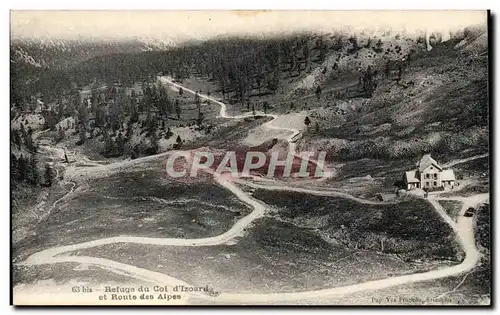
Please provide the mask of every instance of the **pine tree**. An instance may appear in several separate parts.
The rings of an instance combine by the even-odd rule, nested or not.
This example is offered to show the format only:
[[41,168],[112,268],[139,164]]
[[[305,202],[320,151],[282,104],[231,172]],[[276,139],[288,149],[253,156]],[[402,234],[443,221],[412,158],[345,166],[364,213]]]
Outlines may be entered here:
[[175,104],[175,108],[176,114],[178,119],[180,119],[181,109],[179,99],[176,99]]
[[261,95],[262,82],[262,78],[261,78],[260,74],[259,74],[256,79],[256,83],[258,88],[259,96]]
[[25,180],[27,176],[27,162],[24,156],[23,157],[22,153],[18,159],[18,166],[19,176],[18,178],[21,182]]
[[277,69],[275,73],[270,75],[267,82],[267,86],[268,90],[274,94],[277,89],[278,89],[279,83],[279,74]]
[[125,141],[123,136],[121,132],[119,132],[117,137],[116,140],[116,145],[118,152],[118,154],[122,155],[124,153],[125,145]]
[[198,92],[196,92],[194,98],[195,103],[198,111],[198,119],[199,119],[201,112],[201,100],[199,95]]
[[197,119],[197,123],[200,127],[202,125],[204,118],[204,113],[200,112],[198,117]]
[[111,137],[110,137],[107,129],[103,129],[104,150],[104,154],[105,156],[111,152],[113,147],[113,143]]
[[363,76],[362,83],[363,81],[363,90],[368,97],[371,97],[374,89],[374,79],[373,81],[374,73],[373,74],[372,71],[371,66],[368,66],[368,67],[364,75]]
[[322,91],[320,86],[318,85],[315,92],[317,99],[320,100],[321,95]]
[[158,153],[159,149],[159,141],[158,137],[156,133],[156,131],[153,131],[150,139],[151,145],[150,151],[149,149],[150,154],[154,154]]
[[[29,132],[25,133],[25,140],[24,140],[27,150],[31,152],[36,152],[36,148],[34,144],[34,142],[32,137],[32,133]],[[31,131],[31,128],[27,129],[30,131]]]
[[137,96],[135,90],[132,90],[131,92],[129,104],[130,108],[129,110],[130,116],[130,121],[135,122],[139,121],[138,120],[138,113]]
[[14,130],[13,133],[13,140],[16,145],[20,150],[21,148],[22,142],[20,132],[18,130]]
[[81,144],[85,143],[86,139],[86,129],[84,124],[82,123],[80,123],[79,126],[79,142],[78,140],[77,145],[81,145]]
[[44,180],[45,178],[45,186],[50,187],[52,186],[53,180],[55,176],[51,166],[48,164],[46,164],[45,169]]
[[20,129],[21,135],[24,139],[25,136],[25,133],[26,131],[23,123],[21,121],[20,125]]
[[14,181],[18,181],[19,179],[19,165],[17,157],[13,154],[11,154],[10,159],[10,166],[11,180]]
[[160,114],[166,119],[168,119],[168,116],[171,111],[171,104],[166,90],[164,86],[160,86],[158,96],[158,103]]
[[304,125],[305,124],[307,128],[311,122],[310,118],[307,116],[306,117],[304,121]]
[[165,138],[168,139],[173,135],[173,134],[170,127],[168,127],[167,130]]
[[410,51],[407,56],[407,67],[409,68],[411,64],[411,60],[413,55],[413,51]]
[[305,63],[306,69],[309,64],[309,48],[306,43],[303,47],[303,54],[305,61]]
[[31,151],[31,138],[27,132],[25,128],[23,123],[21,123],[20,126],[20,130],[22,141],[28,150]]
[[38,161],[35,154],[32,154],[30,159],[29,166],[29,182],[34,186],[38,186],[39,182],[40,182],[38,168]]
[[139,149],[137,145],[133,147],[131,154],[131,159],[135,159],[139,157]]
[[151,87],[151,105],[156,107],[158,108],[159,95],[158,90],[155,84],[152,84]]

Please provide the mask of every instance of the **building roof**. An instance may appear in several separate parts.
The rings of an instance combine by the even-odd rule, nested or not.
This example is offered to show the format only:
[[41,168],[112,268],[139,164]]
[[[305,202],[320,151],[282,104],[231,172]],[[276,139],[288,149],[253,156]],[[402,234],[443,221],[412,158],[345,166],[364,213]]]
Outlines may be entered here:
[[441,173],[441,180],[444,181],[454,181],[455,179],[455,175],[452,169],[446,169],[448,170],[443,170]]
[[442,169],[439,165],[436,160],[433,159],[430,155],[431,154],[427,154],[422,157],[422,158],[418,163],[417,165],[419,170],[422,171],[423,171],[429,167],[429,166],[433,165],[440,170],[442,170]]
[[420,181],[417,176],[417,170],[414,170],[410,171],[406,171],[405,174],[405,178],[407,183],[416,183],[420,182]]

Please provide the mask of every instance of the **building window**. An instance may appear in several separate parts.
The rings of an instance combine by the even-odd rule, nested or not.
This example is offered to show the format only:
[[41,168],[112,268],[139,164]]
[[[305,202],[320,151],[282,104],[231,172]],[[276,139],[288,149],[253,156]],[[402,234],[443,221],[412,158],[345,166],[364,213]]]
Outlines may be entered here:
[[430,169],[432,170],[433,168],[431,165]]
[[429,179],[430,178],[430,174],[426,174],[426,178]]
[[437,173],[434,173],[434,179],[437,179]]
[[436,181],[433,182],[435,187],[436,185],[437,187],[437,182]]
[[426,182],[426,186],[429,186],[430,183],[428,182]]

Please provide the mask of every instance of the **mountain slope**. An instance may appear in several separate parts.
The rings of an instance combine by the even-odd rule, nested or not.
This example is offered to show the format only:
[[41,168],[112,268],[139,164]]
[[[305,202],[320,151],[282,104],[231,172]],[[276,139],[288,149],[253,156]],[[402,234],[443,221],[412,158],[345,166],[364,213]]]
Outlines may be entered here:
[[[338,101],[338,107],[347,102],[351,105],[345,115],[334,116],[332,121],[326,121],[319,114],[313,122],[319,122],[321,131],[317,133],[311,132],[300,141],[299,147],[315,147],[320,141],[330,152],[331,158],[349,160],[365,158],[376,158],[391,159],[408,158],[431,152],[444,159],[466,151],[483,153],[488,151],[489,130],[488,125],[489,112],[488,91],[488,56],[484,54],[478,56],[476,48],[472,54],[470,48],[483,46],[477,43],[486,36],[481,33],[474,39],[458,39],[436,44],[431,51],[415,53],[411,61],[403,71],[399,82],[397,72],[377,75],[377,86],[371,98],[358,98]],[[327,144],[322,143],[325,138],[338,141],[331,141]],[[462,40],[469,44],[458,45]]]

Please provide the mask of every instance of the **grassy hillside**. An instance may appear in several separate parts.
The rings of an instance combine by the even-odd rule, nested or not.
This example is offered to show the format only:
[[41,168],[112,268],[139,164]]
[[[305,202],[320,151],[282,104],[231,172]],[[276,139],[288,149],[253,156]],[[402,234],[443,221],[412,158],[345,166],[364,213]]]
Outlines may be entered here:
[[345,246],[351,248],[394,254],[409,260],[431,258],[455,260],[459,261],[462,254],[455,243],[453,232],[425,200],[412,200],[400,202],[395,204],[377,205],[363,204],[353,201],[339,198],[314,196],[293,192],[281,192],[278,199],[277,192],[257,189],[252,196],[274,206],[273,216],[283,221],[292,223],[302,228],[307,228],[313,230],[331,243]]
[[[457,156],[463,152],[480,153],[488,152],[489,139],[488,120],[488,87],[487,56],[476,56],[464,53],[461,49],[456,49],[457,41],[450,41],[436,45],[431,51],[415,54],[399,80],[393,71],[388,76],[379,73],[376,78],[377,86],[371,98],[358,97],[348,100],[341,100],[326,113],[313,115],[320,109],[312,110],[313,124],[319,123],[319,131],[312,130],[299,142],[299,147],[315,147],[318,142],[329,151],[330,158],[338,160],[354,160],[364,158],[387,159],[403,159],[417,157],[424,153],[430,153],[442,160]],[[326,145],[321,143],[326,138],[331,140]],[[334,115],[339,112],[341,107],[341,114]]]

